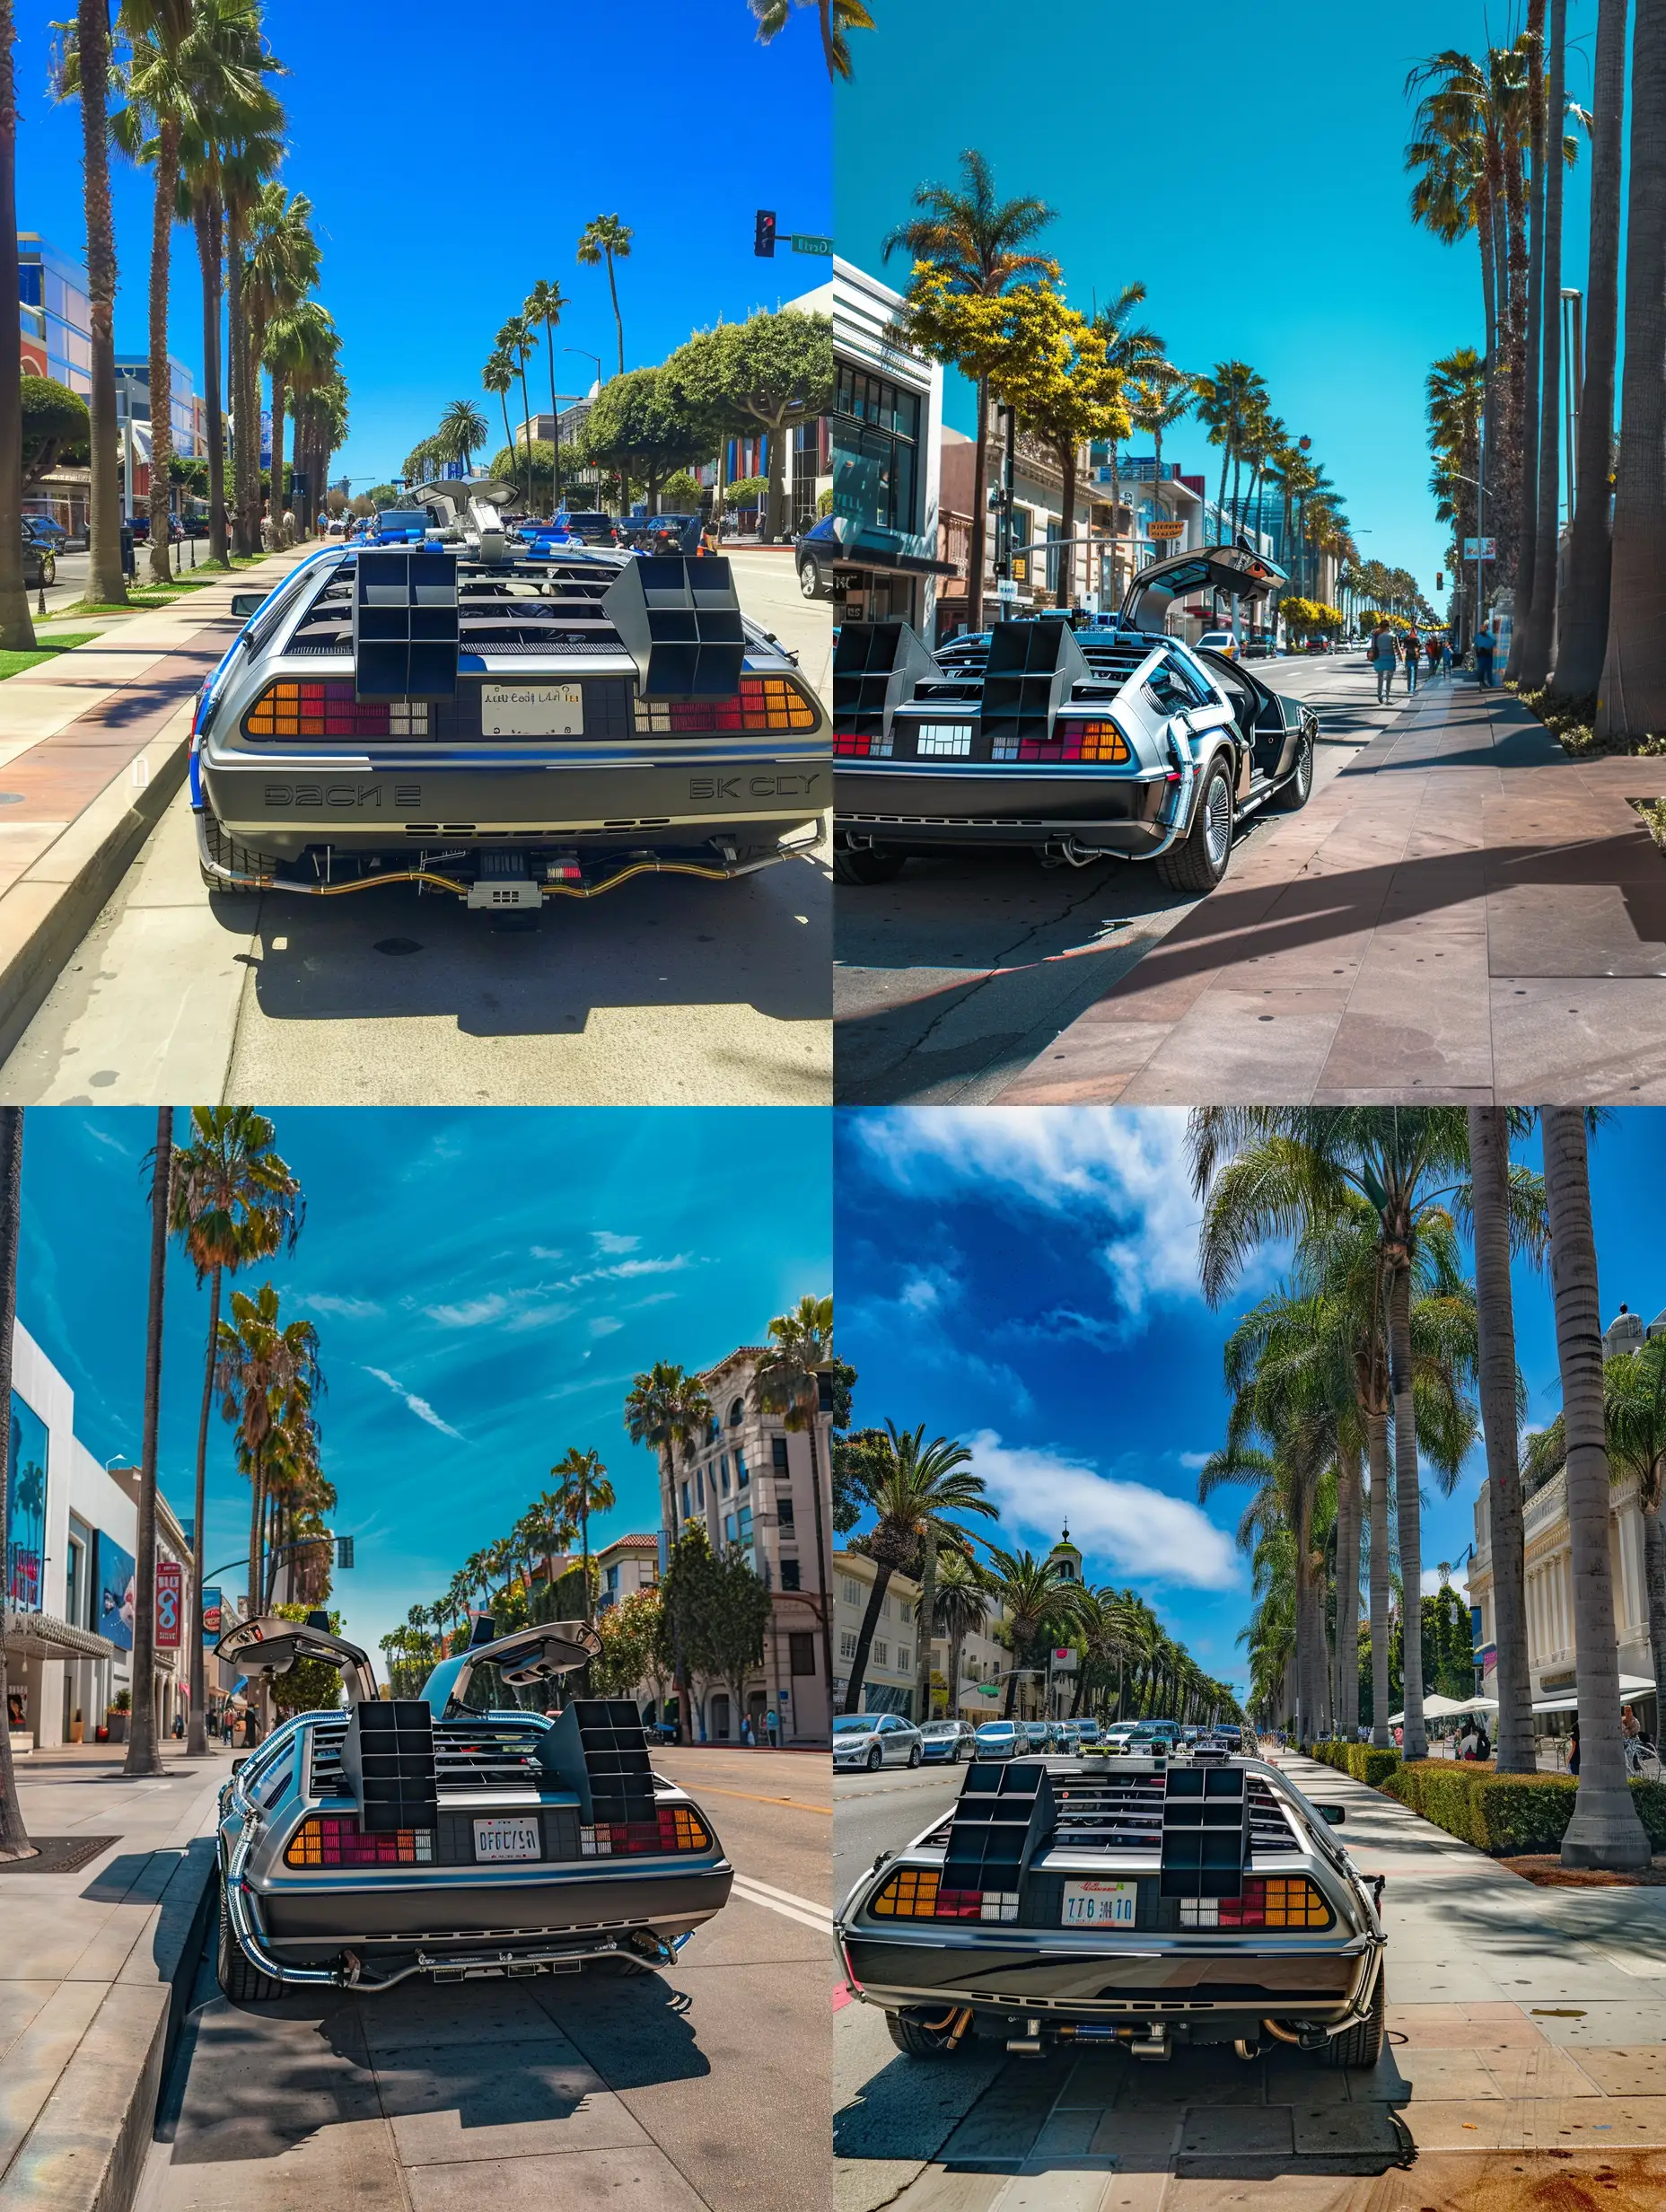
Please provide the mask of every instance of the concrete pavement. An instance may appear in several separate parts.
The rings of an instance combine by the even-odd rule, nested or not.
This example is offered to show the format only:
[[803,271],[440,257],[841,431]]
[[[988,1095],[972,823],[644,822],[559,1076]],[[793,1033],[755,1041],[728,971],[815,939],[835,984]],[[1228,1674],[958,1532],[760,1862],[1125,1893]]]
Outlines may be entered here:
[[[836,2014],[836,2200],[842,2212],[1211,2212],[1263,2204],[1280,2212],[1651,2212],[1666,2199],[1666,1894],[1654,1889],[1567,1892],[1538,1889],[1386,1798],[1314,1762],[1282,1761],[1308,1795],[1345,1807],[1342,1839],[1365,1872],[1385,1874],[1390,2047],[1370,2075],[1318,2069],[1292,2051],[1247,2063],[1208,2050],[1149,2066],[1110,2052],[1009,2060],[996,2045],[934,2065],[903,2058],[871,2007],[847,2003]],[[925,1825],[943,1793],[938,1783],[897,1803],[892,1845]],[[864,1851],[874,1842],[873,1798],[864,1809]]]
[[1112,989],[1077,1016],[1000,1095],[1004,1103],[1393,1102],[1399,1100],[1639,1103],[1666,1100],[1666,862],[1629,802],[1666,793],[1666,758],[1572,759],[1511,695],[1465,680],[1426,687],[1342,775],[1237,858],[1226,882]]

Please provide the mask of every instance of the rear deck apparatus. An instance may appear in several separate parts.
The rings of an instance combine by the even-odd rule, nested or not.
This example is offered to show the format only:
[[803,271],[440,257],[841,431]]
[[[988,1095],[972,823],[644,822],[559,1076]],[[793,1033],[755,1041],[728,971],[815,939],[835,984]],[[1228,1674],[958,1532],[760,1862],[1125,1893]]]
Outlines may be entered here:
[[432,1710],[424,1699],[402,1699],[356,1704],[351,1710],[339,1753],[340,1773],[358,1801],[360,1825],[370,1833],[434,1829],[439,1817]]
[[1161,1896],[1180,1900],[1184,1921],[1186,1902],[1241,1897],[1250,1841],[1250,1805],[1243,1768],[1211,1764],[1203,1766],[1170,1765],[1165,1775],[1161,1852]]
[[1070,699],[1074,684],[1089,677],[1089,665],[1073,632],[1063,620],[998,622],[992,631],[982,689],[982,729],[993,761],[1043,759],[1053,739],[1057,711]]
[[581,1819],[587,1824],[639,1823],[654,1820],[654,1788],[646,1739],[639,1711],[628,1699],[577,1698],[566,1705],[538,1743],[538,1760],[579,1796]]
[[942,677],[940,665],[911,627],[901,621],[844,624],[839,630],[833,667],[833,713],[836,752],[880,759],[890,757],[892,716],[898,706],[924,681]]
[[644,698],[727,698],[738,693],[745,650],[744,629],[729,561],[723,557],[694,559],[677,554],[640,556],[627,564],[603,596],[601,608],[638,670],[638,694]]
[[457,561],[453,552],[377,548],[360,550],[355,567],[352,636],[356,698],[362,701],[456,697],[460,644]]
[[1046,1767],[1037,1762],[1015,1761],[1003,1764],[974,1763],[969,1769],[951,1820],[936,1901],[936,1917],[1017,1921],[1025,1873],[1056,1823],[1053,1785]]

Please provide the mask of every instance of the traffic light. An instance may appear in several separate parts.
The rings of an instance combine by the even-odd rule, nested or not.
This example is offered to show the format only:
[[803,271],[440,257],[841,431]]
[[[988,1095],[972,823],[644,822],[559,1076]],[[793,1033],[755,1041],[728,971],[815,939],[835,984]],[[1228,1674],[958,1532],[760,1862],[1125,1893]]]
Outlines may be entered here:
[[338,1535],[336,1539],[337,1560],[338,1567],[342,1570],[352,1570],[355,1566],[355,1538],[351,1535]]
[[776,250],[776,220],[774,211],[758,210],[755,216],[755,232],[754,249],[755,256],[761,258],[773,258]]
[[1437,593],[1443,590],[1443,572],[1437,572],[1435,581]]

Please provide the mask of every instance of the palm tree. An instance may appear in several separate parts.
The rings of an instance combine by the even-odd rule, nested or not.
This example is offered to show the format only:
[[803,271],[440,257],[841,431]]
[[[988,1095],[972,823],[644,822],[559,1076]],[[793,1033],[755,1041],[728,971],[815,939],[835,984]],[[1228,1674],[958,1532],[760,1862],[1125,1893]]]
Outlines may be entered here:
[[[960,156],[963,190],[939,184],[923,184],[914,193],[915,218],[892,229],[882,242],[882,256],[888,261],[894,251],[906,251],[913,262],[928,262],[945,272],[954,291],[986,298],[998,297],[1017,282],[1059,276],[1058,263],[1025,249],[1054,218],[1052,210],[1033,195],[996,201],[991,167],[983,154],[969,148]],[[978,379],[971,522],[968,575],[969,626],[974,632],[981,628],[986,538],[989,385],[986,375]]]
[[510,318],[496,334],[495,347],[512,364],[519,379],[522,390],[527,468],[527,505],[530,512],[533,503],[532,452],[531,424],[525,372],[526,361],[537,347],[532,325],[526,316]]
[[472,474],[472,452],[485,444],[488,433],[487,420],[472,400],[461,398],[448,404],[442,413],[435,443],[450,461],[461,462],[466,478]]
[[1222,462],[1216,505],[1216,540],[1224,543],[1227,470],[1230,462],[1235,470],[1241,458],[1242,444],[1257,407],[1265,404],[1266,390],[1263,381],[1248,362],[1233,359],[1219,362],[1211,374],[1194,380],[1197,417],[1208,426],[1208,442],[1221,448]]
[[551,1500],[557,1514],[576,1521],[581,1539],[583,1587],[587,1611],[593,1609],[594,1597],[591,1588],[591,1556],[587,1532],[591,1512],[605,1513],[615,1508],[616,1494],[597,1452],[573,1448],[549,1470],[557,1486]]
[[1458,649],[1461,654],[1473,627],[1467,592],[1468,569],[1461,559],[1462,540],[1477,534],[1478,520],[1475,485],[1479,478],[1481,424],[1486,386],[1486,364],[1482,356],[1467,345],[1433,363],[1425,383],[1430,443],[1435,464],[1431,487],[1437,498],[1437,518],[1452,522],[1455,540],[1452,551],[1454,586],[1460,607]]
[[277,1292],[269,1282],[253,1297],[234,1289],[231,1295],[232,1319],[219,1323],[214,1386],[221,1392],[223,1418],[234,1424],[241,1470],[250,1479],[251,1493],[249,1603],[251,1614],[259,1610],[263,1590],[263,1531],[267,1498],[267,1455],[278,1429],[303,1404],[323,1391],[316,1330],[308,1321],[281,1321]]
[[522,318],[529,327],[541,322],[545,331],[551,408],[552,442],[552,515],[561,507],[559,414],[554,359],[554,331],[568,302],[561,293],[557,281],[539,279],[523,304]]
[[[1609,1547],[1609,1488],[1597,1263],[1591,1211],[1584,1110],[1547,1106],[1540,1116],[1550,1228],[1551,1272],[1566,1445],[1566,1492],[1571,1546],[1581,1761],[1574,1810],[1562,1840],[1562,1863],[1568,1866],[1632,1868],[1649,1865],[1650,1845],[1633,1802],[1627,1777],[1620,1728],[1618,1661]],[[1637,71],[1637,93],[1644,97],[1643,71]]]
[[[1163,340],[1153,329],[1134,320],[1134,311],[1144,303],[1147,295],[1145,284],[1137,281],[1124,285],[1112,303],[1093,316],[1093,329],[1105,341],[1107,364],[1123,380],[1158,373],[1175,374],[1166,358]],[[1112,532],[1111,562],[1113,590],[1120,588],[1119,546],[1120,487],[1118,439],[1113,435],[1109,438],[1112,478]]]
[[1599,0],[1593,80],[1588,265],[1585,311],[1585,351],[1576,446],[1575,505],[1569,532],[1566,601],[1558,619],[1553,688],[1560,696],[1579,700],[1596,693],[1602,674],[1609,618],[1612,442],[1618,326],[1627,11],[1624,0]]
[[127,599],[121,554],[121,512],[113,320],[117,270],[110,167],[110,133],[108,100],[111,72],[111,40],[109,0],[77,0],[75,26],[58,57],[54,89],[57,99],[78,97],[82,128],[82,158],[89,289],[90,352],[90,461],[88,598],[101,604],[124,605]]
[[515,368],[508,354],[499,347],[489,356],[481,373],[482,387],[489,394],[499,397],[503,413],[506,443],[513,466],[513,441],[507,413],[506,398],[515,381]]
[[778,1414],[787,1433],[804,1433],[809,1440],[818,1565],[817,1593],[829,1716],[834,1695],[831,1636],[831,1591],[826,1545],[825,1508],[818,1437],[823,1409],[823,1393],[834,1365],[832,1296],[805,1294],[793,1312],[771,1319],[767,1331],[771,1345],[756,1369],[754,1390],[759,1409]]
[[[0,1106],[0,1403],[9,1409],[11,1404],[18,1249],[21,1231],[21,1172],[23,1134],[23,1108]],[[0,1731],[0,1862],[34,1856],[19,1802],[8,1727]],[[9,1417],[0,1423],[0,1559],[10,1560],[9,1510],[11,1423]],[[0,1637],[0,1712],[9,1713],[4,1637]],[[8,1593],[0,1590],[0,1608]]]
[[259,550],[259,466],[257,408],[254,435],[250,434],[250,329],[253,287],[249,254],[250,232],[268,185],[281,163],[285,146],[273,132],[255,132],[230,141],[223,152],[221,165],[226,302],[227,375],[232,435],[232,543],[237,553],[246,556]]
[[206,1364],[197,1452],[193,1543],[197,1558],[190,1668],[189,1756],[200,1756],[206,1749],[203,1665],[201,1562],[204,1555],[206,1458],[215,1383],[223,1277],[242,1266],[294,1246],[305,1213],[299,1183],[275,1148],[275,1131],[269,1119],[250,1108],[191,1108],[192,1142],[175,1150],[170,1226],[191,1260],[199,1287],[206,1279],[211,1291]]
[[[636,1374],[625,1402],[625,1425],[632,1443],[655,1451],[660,1460],[662,1497],[662,1522],[668,1531],[676,1528],[675,1464],[678,1451],[686,1451],[709,1426],[713,1411],[703,1382],[674,1363],[656,1362],[651,1370]],[[673,1675],[678,1686],[678,1742],[690,1742],[690,1679],[687,1657],[679,1649],[673,1653]],[[827,1677],[830,1706],[831,1679],[830,1667]]]
[[[244,522],[248,551],[259,548],[259,383],[267,328],[276,319],[294,310],[317,281],[320,254],[311,228],[311,201],[302,192],[289,193],[276,181],[263,184],[250,206],[249,246],[240,289],[245,325],[242,356],[242,385],[238,393],[237,422],[250,426],[250,436],[239,440],[246,447],[247,474],[241,480],[242,496],[248,503]],[[273,515],[282,513],[282,485],[274,478],[270,487]],[[309,483],[307,506],[316,513],[324,487]]]
[[1013,1716],[1020,1672],[1033,1672],[1037,1652],[1045,1637],[1073,1621],[1079,1592],[1077,1585],[1060,1583],[1048,1565],[1027,1549],[1011,1552],[990,1547],[990,1566],[995,1589],[1015,1665],[1009,1671],[1004,1709],[1007,1717]]
[[990,1602],[988,1576],[977,1561],[959,1549],[951,1548],[937,1558],[934,1602],[928,1615],[922,1602],[920,1631],[929,1651],[931,1634],[940,1634],[947,1639],[947,1673],[950,1716],[958,1715],[962,1651],[967,1637],[980,1628],[987,1618]]
[[1162,520],[1162,461],[1163,435],[1190,414],[1195,404],[1196,391],[1189,379],[1166,364],[1136,379],[1128,390],[1128,410],[1134,426],[1152,436],[1153,443],[1155,483],[1153,500],[1156,517]]
[[[132,1712],[124,1773],[149,1778],[162,1773],[155,1698],[156,1465],[162,1344],[163,1306],[172,1161],[172,1108],[158,1109],[156,1137],[151,1162],[152,1240],[147,1313],[146,1357],[136,1554],[132,1671]],[[198,1563],[201,1558],[201,1533],[193,1532]]]
[[625,351],[616,277],[616,262],[630,257],[634,232],[623,224],[617,215],[602,215],[592,219],[585,226],[577,242],[576,258],[581,266],[592,267],[605,261],[618,336],[618,373],[625,374]]
[[330,313],[315,299],[307,298],[280,306],[267,328],[261,359],[271,381],[271,513],[276,523],[287,508],[284,489],[284,422],[288,392],[294,391],[298,400],[324,380],[333,364],[339,339]]
[[[7,344],[0,359],[0,648],[30,651],[36,643],[24,582],[22,555],[22,365]],[[0,0],[0,296],[9,299],[21,291],[18,268],[15,192],[16,102],[13,47],[15,29],[12,0]]]
[[[887,1420],[888,1443],[878,1449],[871,1481],[871,1501],[877,1523],[862,1545],[876,1567],[850,1669],[843,1710],[848,1714],[860,1711],[869,1654],[892,1575],[916,1566],[931,1529],[954,1531],[951,1515],[970,1513],[995,1518],[995,1507],[985,1497],[982,1479],[965,1470],[971,1453],[963,1446],[942,1436],[925,1442],[924,1426],[905,1433]],[[928,1664],[931,1614],[923,1605],[916,1636],[925,1643]]]
[[794,5],[817,5],[824,59],[829,80],[850,80],[854,73],[846,33],[851,29],[874,29],[874,23],[864,0],[748,0],[753,13],[758,20],[758,42],[768,43],[785,28]]
[[[1535,297],[1529,301],[1530,320],[1537,308],[1539,327],[1528,373],[1528,404],[1539,403],[1539,419],[1527,446],[1528,465],[1537,464],[1535,485],[1524,480],[1522,505],[1524,565],[1530,530],[1532,555],[1517,602],[1531,585],[1512,643],[1516,678],[1526,688],[1539,689],[1548,679],[1555,642],[1559,538],[1559,474],[1561,391],[1561,259],[1565,96],[1566,0],[1550,0],[1548,114],[1541,99],[1532,101],[1533,169],[1537,251],[1534,257]],[[1533,0],[1532,11],[1542,27],[1545,0]]]

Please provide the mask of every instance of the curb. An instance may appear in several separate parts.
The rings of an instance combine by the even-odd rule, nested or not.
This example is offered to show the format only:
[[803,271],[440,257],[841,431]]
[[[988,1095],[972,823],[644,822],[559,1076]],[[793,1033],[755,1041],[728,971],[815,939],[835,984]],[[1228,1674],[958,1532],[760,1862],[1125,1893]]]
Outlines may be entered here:
[[154,1851],[148,1880],[161,1878],[147,1947],[142,1937],[51,2091],[0,2188],[0,2212],[130,2212],[145,2169],[161,2087],[185,2014],[215,1894],[215,1839],[212,1830],[180,1852]]

